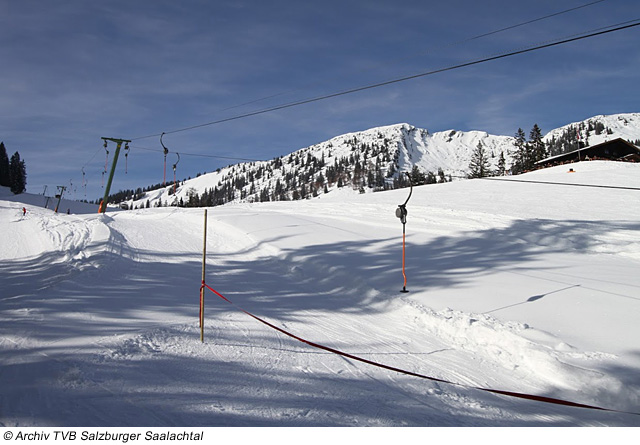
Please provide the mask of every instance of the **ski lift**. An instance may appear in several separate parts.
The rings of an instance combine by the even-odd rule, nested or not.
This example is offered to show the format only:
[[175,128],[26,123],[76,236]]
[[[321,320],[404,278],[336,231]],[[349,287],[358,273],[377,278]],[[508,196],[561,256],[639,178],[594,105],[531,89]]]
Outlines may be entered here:
[[407,211],[406,206],[412,194],[412,182],[411,177],[409,173],[405,172],[409,180],[410,186],[410,191],[409,195],[403,204],[400,204],[396,210],[396,215],[400,220],[403,226],[402,251],[402,272],[404,279],[404,283],[403,288],[400,292],[405,293],[410,292],[406,288],[407,280],[405,270],[405,237],[407,216],[408,212]]
[[164,186],[166,182],[166,163],[167,155],[169,152],[168,148],[164,145],[162,139],[165,133],[164,131],[161,135],[160,140],[161,144],[163,148],[164,156],[164,164],[163,185]]
[[109,152],[107,148],[108,146],[106,138],[104,141],[104,146],[103,144],[106,154],[105,163],[104,168],[101,174],[102,174],[101,187],[104,188],[104,176],[107,171],[108,164],[108,160]]
[[127,174],[128,168],[128,156],[130,149],[128,141],[127,143],[126,141],[124,149],[125,151],[125,174]]
[[84,167],[82,167],[82,185],[84,193],[84,197],[86,198],[86,184],[87,186],[86,175],[84,169]]
[[180,156],[179,153],[176,153],[178,159],[177,160],[175,164],[173,164],[174,182],[174,196],[176,192],[176,169],[178,164],[180,160]]
[[105,173],[107,171],[108,163],[109,152],[107,148],[108,146],[107,141],[105,140],[103,145],[106,152],[105,164],[104,169]]

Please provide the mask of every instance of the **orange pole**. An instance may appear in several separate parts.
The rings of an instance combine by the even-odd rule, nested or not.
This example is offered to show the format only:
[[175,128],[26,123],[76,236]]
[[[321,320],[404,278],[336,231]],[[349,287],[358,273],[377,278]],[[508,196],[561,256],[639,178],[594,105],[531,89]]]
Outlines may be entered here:
[[403,224],[403,240],[402,261],[402,272],[404,279],[404,283],[403,288],[401,292],[409,292],[406,290],[407,278],[405,272],[405,224]]

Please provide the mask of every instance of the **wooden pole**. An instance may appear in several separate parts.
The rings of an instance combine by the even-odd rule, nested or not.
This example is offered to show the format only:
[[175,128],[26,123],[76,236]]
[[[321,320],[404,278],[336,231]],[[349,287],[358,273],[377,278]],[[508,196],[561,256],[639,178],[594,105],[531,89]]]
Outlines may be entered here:
[[205,289],[204,287],[205,279],[206,257],[206,248],[207,226],[207,208],[204,211],[204,228],[203,247],[202,270],[202,282],[203,286],[201,287],[200,296],[200,318],[201,338],[201,342],[204,342],[204,293]]

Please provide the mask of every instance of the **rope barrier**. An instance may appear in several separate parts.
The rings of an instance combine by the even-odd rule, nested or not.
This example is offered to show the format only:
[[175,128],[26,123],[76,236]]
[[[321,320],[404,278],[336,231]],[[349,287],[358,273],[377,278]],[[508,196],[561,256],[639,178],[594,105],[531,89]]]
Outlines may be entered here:
[[436,382],[505,396],[515,398],[523,399],[545,403],[580,408],[640,416],[640,413],[623,411],[578,403],[556,398],[502,390],[466,385],[434,377],[421,374],[369,360],[326,346],[307,340],[289,332],[262,319],[236,305],[230,300],[220,293],[208,285],[203,280],[201,289],[206,288],[225,301],[233,306],[240,311],[261,323],[289,337],[315,348],[319,349],[380,368],[399,373]]

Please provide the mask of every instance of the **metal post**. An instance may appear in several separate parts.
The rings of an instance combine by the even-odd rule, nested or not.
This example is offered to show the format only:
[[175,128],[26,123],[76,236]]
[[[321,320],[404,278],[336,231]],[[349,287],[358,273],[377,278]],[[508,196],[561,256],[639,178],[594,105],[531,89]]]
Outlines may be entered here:
[[56,205],[55,210],[54,212],[57,213],[58,211],[59,205],[61,201],[62,196],[67,187],[64,186],[58,186],[58,190],[61,192],[55,196],[58,198],[58,201]]
[[112,163],[112,165],[104,195],[101,205],[99,209],[99,213],[105,213],[107,205],[108,199],[109,194],[115,171],[120,150],[123,142],[127,144],[132,141],[123,139],[105,138],[101,138],[106,141],[109,140],[117,143],[117,147]]
[[403,287],[400,292],[405,293],[410,292],[406,289],[407,279],[405,271],[405,247],[406,233],[407,211],[406,206],[412,194],[412,190],[413,186],[411,176],[409,173],[406,173],[409,180],[410,186],[410,192],[404,204],[400,204],[396,210],[396,215],[400,220],[403,226],[402,243],[402,272],[404,280]]
[[201,338],[201,342],[204,342],[204,293],[205,289],[204,287],[205,279],[206,257],[206,248],[207,226],[207,208],[204,211],[204,229],[203,246],[202,269],[202,284],[200,294],[200,318]]

